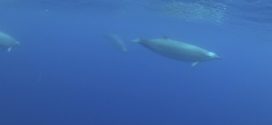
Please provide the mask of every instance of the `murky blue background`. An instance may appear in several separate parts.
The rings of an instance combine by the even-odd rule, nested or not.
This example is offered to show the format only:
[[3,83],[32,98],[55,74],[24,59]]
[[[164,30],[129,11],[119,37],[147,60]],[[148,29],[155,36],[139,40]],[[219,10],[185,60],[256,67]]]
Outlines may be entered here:
[[[222,21],[216,21],[209,15],[201,19],[192,19],[188,20],[182,15],[177,15],[160,8],[170,2],[166,0],[135,1],[131,0],[123,1],[119,0],[61,1],[40,0],[34,1],[29,0],[25,2],[13,0],[15,1],[3,1],[0,10],[0,25],[1,31],[6,32],[21,42],[20,47],[16,48],[10,53],[4,51],[0,53],[0,125],[7,125],[272,125],[272,90],[272,65],[272,49],[271,24],[272,2],[263,0],[247,0],[234,1],[222,0],[208,1],[204,4],[196,0],[188,3],[201,3],[202,6],[211,7],[220,3],[220,8],[224,4],[225,9]],[[164,36],[194,44],[215,51],[223,60],[201,63],[193,69],[189,64],[173,60],[160,56],[141,46],[130,41],[139,38],[159,38]],[[124,53],[117,49],[106,36],[113,33],[123,39],[129,51]],[[177,2],[187,3],[189,1],[183,0]]]

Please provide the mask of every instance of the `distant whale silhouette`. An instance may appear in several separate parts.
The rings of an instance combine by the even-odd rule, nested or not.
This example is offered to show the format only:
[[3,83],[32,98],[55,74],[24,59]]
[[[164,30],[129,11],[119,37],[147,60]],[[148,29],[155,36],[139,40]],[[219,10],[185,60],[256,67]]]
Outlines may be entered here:
[[3,32],[0,32],[0,47],[1,49],[5,49],[9,52],[15,47],[19,45],[20,43],[12,37],[9,35]]
[[190,62],[192,63],[192,66],[195,66],[200,62],[218,59],[220,58],[216,53],[206,50],[197,46],[186,43],[171,39],[167,38],[159,38],[157,39],[142,39],[132,40],[137,43],[138,43],[151,50],[159,54],[169,58],[179,60],[179,61]]

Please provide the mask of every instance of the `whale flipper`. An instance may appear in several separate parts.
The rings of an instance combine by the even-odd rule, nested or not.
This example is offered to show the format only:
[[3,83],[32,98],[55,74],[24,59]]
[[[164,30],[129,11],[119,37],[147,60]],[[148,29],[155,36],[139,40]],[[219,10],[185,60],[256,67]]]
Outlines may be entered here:
[[11,52],[12,51],[12,47],[9,47],[7,50],[7,52]]
[[193,67],[194,67],[198,64],[200,63],[198,62],[194,62],[190,65]]

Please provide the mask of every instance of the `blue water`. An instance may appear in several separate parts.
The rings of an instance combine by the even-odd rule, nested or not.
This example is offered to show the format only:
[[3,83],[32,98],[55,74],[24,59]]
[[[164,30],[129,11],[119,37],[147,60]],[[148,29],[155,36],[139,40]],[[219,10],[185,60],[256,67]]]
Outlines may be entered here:
[[[20,47],[16,48],[10,53],[4,51],[0,53],[1,58],[0,65],[0,125],[272,125],[272,90],[272,65],[272,42],[271,31],[269,27],[272,22],[256,22],[228,14],[226,21],[221,24],[194,22],[187,21],[169,16],[161,15],[155,12],[143,9],[140,5],[131,5],[124,11],[118,3],[111,4],[97,3],[90,7],[86,6],[60,6],[56,3],[43,5],[36,3],[13,7],[2,7],[0,13],[1,17],[0,24],[1,30],[8,33],[21,42]],[[205,62],[192,68],[190,64],[169,59],[158,55],[145,48],[129,41],[138,38],[157,38],[165,36],[175,39],[189,42],[212,50],[222,57],[222,60]],[[105,36],[109,33],[118,34],[127,43],[128,53],[123,53],[109,44]],[[241,8],[233,10],[243,13]],[[71,1],[66,4],[74,5]]]

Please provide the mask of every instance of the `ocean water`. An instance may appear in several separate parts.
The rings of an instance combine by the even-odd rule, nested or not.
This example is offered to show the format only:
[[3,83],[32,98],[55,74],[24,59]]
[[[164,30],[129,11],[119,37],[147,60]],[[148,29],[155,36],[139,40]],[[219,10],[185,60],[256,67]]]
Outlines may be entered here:
[[[134,1],[130,0],[93,0],[87,1],[41,0],[24,2],[14,0],[12,1],[3,1],[0,10],[1,19],[0,24],[1,31],[9,34],[18,40],[22,44],[11,52],[1,51],[0,72],[0,125],[7,125],[272,125],[272,118],[272,84],[272,59],[272,42],[271,29],[272,21],[270,16],[272,3],[264,0],[254,1],[233,1],[223,0],[209,1],[224,4],[224,11],[216,11],[224,14],[219,22],[209,14],[204,16],[194,15],[188,17],[189,10],[180,10],[188,16],[173,14],[171,9],[165,13],[165,9],[159,8],[169,2],[165,0]],[[131,41],[140,38],[160,38],[165,37],[186,42],[206,48],[217,53],[223,59],[200,63],[195,67],[191,67],[191,64],[165,58]],[[108,34],[115,34],[122,39],[128,50],[127,52],[120,51],[114,40],[108,38]],[[262,11],[252,11],[257,8]],[[194,12],[190,14],[200,14]]]

